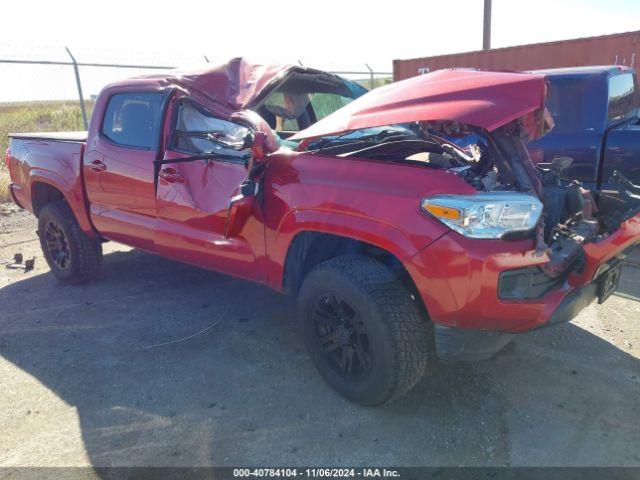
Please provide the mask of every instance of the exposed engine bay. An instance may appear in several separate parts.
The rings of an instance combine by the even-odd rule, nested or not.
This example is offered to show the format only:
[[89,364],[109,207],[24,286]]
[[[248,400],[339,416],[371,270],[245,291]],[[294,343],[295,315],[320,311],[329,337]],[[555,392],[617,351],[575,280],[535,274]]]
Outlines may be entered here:
[[[578,182],[564,179],[562,173],[573,161],[568,157],[555,158],[551,164],[534,166],[525,147],[526,138],[517,122],[513,122],[490,133],[453,122],[416,122],[416,123],[364,129],[340,135],[313,140],[306,147],[307,151],[332,155],[411,164],[447,171],[459,177],[480,192],[521,192],[537,197],[543,205],[541,218],[534,228],[501,238],[512,239],[527,237],[534,238],[537,252],[549,254],[550,261],[542,267],[547,275],[557,278],[572,269],[580,269],[582,264],[582,245],[588,242],[598,242],[619,228],[621,222],[635,214],[640,207],[640,187],[626,184],[624,177],[617,179],[621,186],[617,201],[599,209],[602,192],[592,192]],[[617,205],[613,211],[609,205]]]

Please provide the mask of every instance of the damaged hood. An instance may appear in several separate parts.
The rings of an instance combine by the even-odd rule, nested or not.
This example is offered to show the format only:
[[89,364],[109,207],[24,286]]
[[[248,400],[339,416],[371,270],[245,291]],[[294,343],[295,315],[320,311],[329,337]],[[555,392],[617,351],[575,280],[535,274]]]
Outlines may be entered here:
[[290,138],[296,140],[337,134],[352,130],[419,121],[453,121],[482,128],[488,131],[492,131],[516,119],[521,119],[522,126],[530,140],[543,135],[545,126],[544,103],[546,95],[546,84],[544,75],[466,70],[441,70],[394,83],[375,89]]
[[173,83],[177,84],[189,90],[198,92],[214,102],[235,111],[243,110],[263,94],[266,89],[296,67],[289,65],[266,64],[252,63],[243,57],[235,58],[224,64],[192,72],[176,74],[172,76]]

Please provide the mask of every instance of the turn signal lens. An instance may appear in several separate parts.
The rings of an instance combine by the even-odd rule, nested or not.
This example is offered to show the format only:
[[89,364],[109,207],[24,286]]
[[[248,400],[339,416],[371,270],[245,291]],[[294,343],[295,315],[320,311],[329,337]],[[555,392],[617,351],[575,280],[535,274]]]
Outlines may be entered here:
[[458,209],[450,207],[446,207],[438,205],[432,204],[425,204],[424,209],[431,214],[436,217],[449,220],[459,220],[461,217],[461,213]]

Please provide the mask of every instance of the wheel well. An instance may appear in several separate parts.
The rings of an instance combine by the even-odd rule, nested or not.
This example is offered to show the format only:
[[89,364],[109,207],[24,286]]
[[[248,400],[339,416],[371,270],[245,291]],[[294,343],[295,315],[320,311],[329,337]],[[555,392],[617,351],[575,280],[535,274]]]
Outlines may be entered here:
[[374,245],[350,238],[331,234],[316,232],[301,232],[295,236],[289,247],[286,257],[283,282],[283,291],[288,294],[297,294],[304,278],[314,267],[322,262],[334,257],[347,254],[358,254],[373,258],[379,261],[389,268],[412,294],[423,312],[427,312],[413,280],[400,260],[390,252]]
[[41,182],[34,182],[31,187],[31,192],[33,213],[37,216],[42,208],[46,205],[53,202],[65,199],[61,191],[49,184]]

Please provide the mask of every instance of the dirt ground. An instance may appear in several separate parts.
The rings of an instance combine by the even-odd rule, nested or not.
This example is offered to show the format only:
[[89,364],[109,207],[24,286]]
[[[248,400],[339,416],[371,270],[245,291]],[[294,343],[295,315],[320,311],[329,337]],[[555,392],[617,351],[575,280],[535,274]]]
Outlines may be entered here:
[[[25,212],[0,210],[0,260],[10,260],[16,252],[35,257],[35,269],[29,273],[0,267],[0,466],[86,466],[301,465],[452,465],[639,466],[640,457],[640,254],[630,259],[618,292],[602,306],[592,304],[571,323],[519,336],[506,351],[494,359],[472,365],[433,364],[430,374],[408,395],[386,407],[366,408],[349,403],[331,390],[314,370],[295,332],[294,318],[280,296],[261,286],[176,263],[108,242],[102,280],[85,286],[64,286],[50,275],[35,236],[35,219]],[[189,336],[215,323],[227,308],[227,315],[206,333],[180,343],[150,348],[146,347]]]

